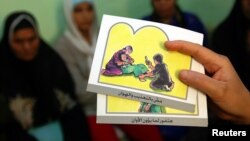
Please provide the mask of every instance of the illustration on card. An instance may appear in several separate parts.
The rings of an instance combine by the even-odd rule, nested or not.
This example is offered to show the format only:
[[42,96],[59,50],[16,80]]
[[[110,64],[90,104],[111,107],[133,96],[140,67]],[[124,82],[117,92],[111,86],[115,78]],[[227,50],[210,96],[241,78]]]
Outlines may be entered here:
[[140,102],[140,106],[138,110],[139,113],[166,113],[165,108],[165,107],[157,105],[144,102]]
[[148,91],[161,94],[168,95],[184,99],[186,96],[187,86],[180,82],[176,76],[176,72],[177,72],[181,69],[190,69],[191,61],[191,57],[175,52],[168,52],[164,47],[164,43],[169,40],[167,34],[161,29],[157,27],[153,26],[144,26],[134,31],[133,27],[126,23],[117,23],[111,27],[107,41],[105,52],[103,58],[102,67],[100,71],[99,82],[108,84],[117,85],[130,88],[137,89],[144,91]]
[[147,57],[146,55],[145,60],[146,65],[142,64],[132,64],[134,63],[134,59],[129,56],[133,51],[133,50],[132,46],[127,46],[122,49],[116,52],[105,66],[105,70],[103,68],[101,74],[107,76],[119,76],[123,75],[132,74],[136,77],[142,82],[145,82],[147,77],[152,78],[154,78],[153,79],[150,84],[150,88],[157,90],[163,90],[170,91],[172,90],[174,86],[174,82],[173,82],[165,64],[163,61],[163,55],[159,54],[154,55],[153,60],[155,64],[155,67],[153,64]]

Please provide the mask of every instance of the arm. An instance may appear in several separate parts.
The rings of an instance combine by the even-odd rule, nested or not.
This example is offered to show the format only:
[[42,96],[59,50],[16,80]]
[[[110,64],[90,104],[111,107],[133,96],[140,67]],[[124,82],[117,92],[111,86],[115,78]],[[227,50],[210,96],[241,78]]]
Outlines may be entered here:
[[127,65],[129,63],[121,61],[117,61],[116,64],[119,66]]
[[224,56],[218,54],[197,44],[192,43],[183,41],[170,41],[165,43],[166,48],[171,51],[178,51],[182,53],[190,55],[204,66],[206,70],[209,74],[209,76],[196,72],[188,70],[182,70],[179,75],[179,79],[186,84],[196,88],[202,91],[208,95],[211,99],[217,108],[216,111],[221,118],[239,123],[246,124],[250,124],[250,109],[249,111],[250,103],[250,97],[249,92],[240,79],[237,74],[229,60]]
[[151,70],[152,71],[156,70],[155,69],[155,68],[152,64],[152,63],[149,65],[148,66]]
[[146,60],[146,63],[150,70],[151,71],[147,71],[147,73],[143,76],[146,77],[153,77],[154,76],[154,72],[155,68],[152,64],[152,62],[148,60]]
[[134,60],[131,56],[127,55],[128,61],[127,63],[132,65],[134,62]]

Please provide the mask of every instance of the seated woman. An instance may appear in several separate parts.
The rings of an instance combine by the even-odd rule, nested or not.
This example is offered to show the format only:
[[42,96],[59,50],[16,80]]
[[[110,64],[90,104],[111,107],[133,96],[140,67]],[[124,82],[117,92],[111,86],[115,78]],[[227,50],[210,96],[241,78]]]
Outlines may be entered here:
[[[96,123],[96,94],[90,93],[86,91],[87,84],[93,55],[96,43],[97,32],[98,30],[96,22],[95,9],[94,5],[93,0],[64,0],[64,7],[65,17],[67,21],[68,26],[66,31],[62,37],[58,41],[55,48],[65,61],[70,72],[74,79],[76,86],[76,93],[80,100],[79,100],[84,106],[88,119],[88,123],[91,129],[91,134],[94,141],[104,140],[113,141],[119,141],[118,137],[114,131],[113,125],[105,125]],[[124,125],[119,127],[126,135],[126,136],[132,140],[153,140],[158,141],[162,139],[158,130],[155,126]],[[120,67],[116,66],[116,64],[110,63],[106,70],[105,75],[120,75],[121,73]],[[118,71],[114,71],[111,69],[114,65],[114,68],[119,68]]]
[[[75,86],[75,93],[78,101],[82,106],[87,117],[88,124],[90,128],[88,132],[91,137],[93,141],[103,140],[116,141],[118,140],[113,129],[112,125],[104,125],[96,123],[96,94],[88,92],[86,90],[87,85],[92,62],[94,52],[96,43],[98,27],[97,27],[94,4],[92,0],[63,0],[64,15],[66,20],[67,25],[66,30],[63,35],[59,38],[54,47],[55,51],[60,55],[65,62],[68,69],[73,79]],[[77,130],[68,129],[73,132]],[[78,131],[83,133],[86,131],[82,131]]]
[[[6,20],[3,36],[0,45],[0,88],[3,94],[9,102],[8,104],[13,116],[13,120],[10,120],[6,130],[7,134],[9,140],[35,140],[35,138],[30,136],[28,132],[29,129],[38,127],[56,120],[60,122],[60,126],[62,127],[63,137],[65,141],[74,140],[89,140],[88,128],[86,122],[85,116],[80,107],[75,103],[75,97],[74,84],[67,69],[59,55],[52,50],[40,37],[38,27],[35,18],[30,14],[26,12],[16,12],[8,16]],[[72,131],[73,128],[77,130]]]
[[104,69],[100,72],[104,75],[111,76],[121,75],[123,74],[122,70],[122,66],[123,67],[126,65],[132,64],[134,62],[133,58],[132,58],[128,55],[130,54],[134,51],[133,50],[132,46],[128,45],[130,46],[127,46],[113,54],[112,58],[109,61],[106,65],[105,69]]

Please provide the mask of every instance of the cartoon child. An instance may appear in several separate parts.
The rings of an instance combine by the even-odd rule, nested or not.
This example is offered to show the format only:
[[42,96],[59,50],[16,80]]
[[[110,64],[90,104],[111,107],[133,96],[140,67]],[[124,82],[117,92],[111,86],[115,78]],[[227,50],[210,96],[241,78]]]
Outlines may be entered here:
[[134,61],[134,59],[129,56],[133,51],[133,50],[132,46],[129,45],[120,50],[115,53],[114,54],[107,64],[106,65],[105,70],[104,68],[101,72],[103,75],[112,76],[122,75],[122,66],[129,65],[127,64],[132,64]]
[[155,65],[154,67],[152,64],[153,63],[148,63],[148,65],[151,70],[151,74],[148,75],[153,75],[155,79],[150,83],[150,87],[153,89],[157,89],[161,90],[170,91],[173,89],[174,85],[174,83],[171,78],[168,71],[166,64],[163,63],[163,56],[160,54],[155,54],[153,58]]

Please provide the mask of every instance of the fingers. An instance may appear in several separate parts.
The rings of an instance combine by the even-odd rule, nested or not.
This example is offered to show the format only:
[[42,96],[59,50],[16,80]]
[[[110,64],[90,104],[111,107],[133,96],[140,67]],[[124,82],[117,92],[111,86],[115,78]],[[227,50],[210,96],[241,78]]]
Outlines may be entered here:
[[185,70],[182,70],[179,74],[179,79],[184,83],[192,87],[196,88],[205,93],[213,100],[218,99],[218,97],[221,97],[221,93],[219,89],[218,91],[218,88],[222,88],[220,89],[223,90],[223,86],[218,81],[207,76],[203,74],[197,72]]
[[[200,45],[189,42],[183,41],[167,41],[165,44],[165,46],[168,50],[173,51],[177,51],[191,56],[196,60],[205,66],[211,66],[211,63],[213,63],[213,69],[216,69],[222,65],[220,60],[222,59],[220,55]],[[214,66],[217,65],[217,67]]]

